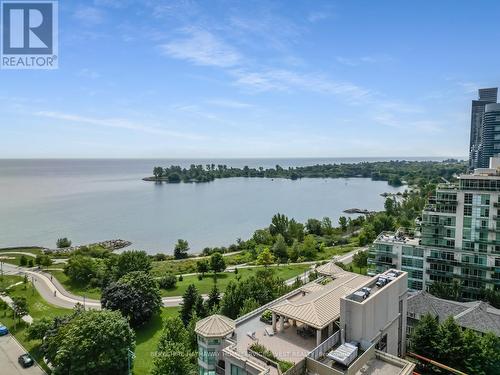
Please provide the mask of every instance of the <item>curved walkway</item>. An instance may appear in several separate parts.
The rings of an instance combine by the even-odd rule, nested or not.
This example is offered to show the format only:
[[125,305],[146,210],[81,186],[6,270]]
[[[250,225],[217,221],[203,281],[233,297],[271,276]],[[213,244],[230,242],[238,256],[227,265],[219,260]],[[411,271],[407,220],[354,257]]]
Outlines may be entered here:
[[[67,291],[61,283],[53,276],[40,270],[30,269],[5,263],[2,264],[4,274],[17,275],[27,275],[32,281],[39,294],[48,302],[56,306],[71,309],[78,303],[83,305],[88,309],[101,309],[101,305],[99,300],[90,299],[75,295]],[[182,302],[182,296],[176,296],[172,297],[163,297],[162,302],[165,307],[172,307],[179,306]],[[367,247],[363,247],[341,256],[336,257],[335,261],[340,261],[346,263],[350,263],[354,254],[360,251],[366,250]],[[310,269],[299,276],[304,281],[306,281],[310,273]],[[296,278],[296,276],[286,281],[287,285],[292,285]],[[301,264],[310,264],[312,270],[312,266],[318,262],[305,262]],[[249,268],[257,266],[241,266],[237,268]],[[208,295],[202,295],[205,299]]]

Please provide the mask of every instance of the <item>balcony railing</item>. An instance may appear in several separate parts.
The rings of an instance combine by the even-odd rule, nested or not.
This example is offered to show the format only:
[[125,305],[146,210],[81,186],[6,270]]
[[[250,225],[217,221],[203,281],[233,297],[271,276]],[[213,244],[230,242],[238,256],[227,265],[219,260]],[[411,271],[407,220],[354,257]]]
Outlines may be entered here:
[[452,277],[455,275],[452,270],[448,271],[431,269],[426,269],[426,273],[430,275],[435,275],[439,276]]

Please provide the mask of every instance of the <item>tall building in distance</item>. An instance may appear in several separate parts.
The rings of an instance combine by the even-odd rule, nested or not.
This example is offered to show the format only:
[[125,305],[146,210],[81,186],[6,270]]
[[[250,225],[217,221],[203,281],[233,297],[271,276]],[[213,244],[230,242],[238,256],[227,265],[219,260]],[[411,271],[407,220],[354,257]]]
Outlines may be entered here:
[[[411,232],[401,229],[395,233],[382,233],[375,241],[370,253],[369,261],[374,274],[393,267],[407,272],[409,287],[414,290],[425,289],[434,282],[452,283],[456,281],[460,283],[465,299],[478,299],[482,289],[500,290],[500,192],[500,157],[490,158],[490,168],[478,168],[473,173],[459,176],[457,184],[439,184],[435,192],[422,212],[422,221],[419,229]],[[486,126],[490,128],[488,115],[500,119],[500,112],[493,116],[493,109],[499,110],[500,104],[493,104],[487,110],[485,117]],[[500,123],[495,119],[496,124],[500,127]]]
[[482,122],[482,145],[481,149],[479,167],[484,168],[488,166],[488,162],[490,158],[500,153],[500,104],[494,103],[496,104],[487,104],[485,107]]
[[483,156],[482,152],[484,147],[488,148],[489,144],[485,143],[483,136],[484,133],[483,128],[483,119],[486,105],[497,103],[498,88],[485,88],[483,89],[479,89],[479,100],[472,100],[471,123],[469,158],[469,169],[472,170],[480,167],[484,168],[488,167],[489,160],[489,156]]

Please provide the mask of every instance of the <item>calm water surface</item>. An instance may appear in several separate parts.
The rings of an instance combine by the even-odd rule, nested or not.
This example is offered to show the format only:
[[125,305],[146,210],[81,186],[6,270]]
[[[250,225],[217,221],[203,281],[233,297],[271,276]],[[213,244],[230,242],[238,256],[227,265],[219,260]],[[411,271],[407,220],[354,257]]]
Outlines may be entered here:
[[[35,245],[53,247],[58,237],[69,237],[75,245],[119,238],[132,241],[133,247],[155,253],[160,251],[171,253],[175,242],[180,238],[188,240],[193,251],[200,251],[203,247],[229,245],[239,238],[246,239],[257,229],[268,225],[272,216],[279,211],[300,221],[328,216],[336,223],[343,210],[352,207],[376,210],[384,208],[381,193],[403,190],[390,187],[387,183],[368,179],[304,179],[300,180],[231,178],[200,184],[159,184],[141,181],[142,177],[149,176],[154,165],[167,166],[171,164],[187,166],[192,163],[207,164],[198,160],[0,160],[0,247]],[[230,166],[272,167],[279,163],[283,167],[324,163],[361,161],[363,159],[255,159],[251,160],[236,159],[207,161]]]

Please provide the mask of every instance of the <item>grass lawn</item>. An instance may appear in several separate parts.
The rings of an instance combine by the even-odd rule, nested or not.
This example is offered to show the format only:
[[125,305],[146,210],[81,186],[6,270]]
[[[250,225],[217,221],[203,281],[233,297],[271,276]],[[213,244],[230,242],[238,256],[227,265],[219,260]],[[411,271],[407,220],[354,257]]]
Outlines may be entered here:
[[[48,303],[40,297],[37,291],[32,288],[31,284],[28,283],[25,291],[25,285],[19,285],[9,290],[9,295],[13,297],[17,296],[26,298],[29,306],[29,313],[35,320],[44,317],[53,317],[68,314],[72,310],[57,307]],[[26,326],[24,323],[18,324],[14,331],[14,320],[12,316],[12,310],[8,308],[5,310],[0,310],[0,322],[8,327],[10,331],[16,338],[33,357],[47,372],[47,368],[43,363],[40,351],[40,346],[41,342],[37,340],[33,341],[28,341],[25,336]],[[15,276],[4,276],[3,281],[3,285],[8,286],[20,281],[23,281],[23,277]]]
[[63,271],[51,270],[49,268],[48,272],[54,276],[64,287],[68,291],[78,296],[83,296],[84,294],[87,298],[99,300],[101,296],[101,292],[100,288],[91,288],[77,283],[73,283]]
[[3,248],[5,249],[0,249],[0,253],[17,252],[22,252],[31,253],[35,255],[43,254],[42,250],[41,250],[38,248]]
[[[168,272],[175,274],[185,274],[198,272],[197,271],[196,265],[199,259],[197,260],[187,258],[189,259],[179,260],[156,261],[152,262],[152,273],[156,276],[161,276]],[[240,264],[247,263],[251,261],[250,254],[246,253],[240,253],[223,257],[226,263],[226,266],[230,266]],[[204,259],[209,260],[210,257],[204,257]]]
[[134,363],[133,373],[137,375],[145,375],[149,373],[153,363],[153,355],[156,351],[158,342],[160,338],[163,328],[163,319],[178,315],[179,307],[169,307],[167,308],[162,308],[161,315],[156,316],[147,324],[136,331],[136,347],[135,352],[136,356]]
[[[174,289],[166,290],[162,290],[162,296],[179,296],[183,295],[189,285],[193,283],[201,294],[208,294],[213,286],[214,279],[212,274],[207,274],[202,280],[198,280],[198,275],[188,276],[184,277],[182,282],[178,281],[176,286]],[[243,279],[255,274],[259,268],[242,268],[238,270],[238,275],[233,272],[229,273],[222,273],[217,275],[217,286],[220,292],[224,291],[230,281],[236,279],[236,276],[240,276]],[[309,269],[311,265],[284,265],[277,267],[270,267],[277,272],[275,273],[280,277],[286,280],[297,276]]]
[[347,244],[343,245],[339,245],[331,247],[325,248],[322,252],[318,252],[316,260],[330,260],[334,256],[342,255],[352,251],[359,247],[359,243],[357,237],[352,237]]
[[363,275],[367,275],[368,268],[367,266],[359,268],[359,267],[354,266],[354,264],[352,263],[350,263],[346,265],[348,270],[349,270],[352,272],[357,273]]
[[20,265],[20,261],[21,255],[12,254],[2,253],[0,251],[0,262],[6,263],[18,266]]

